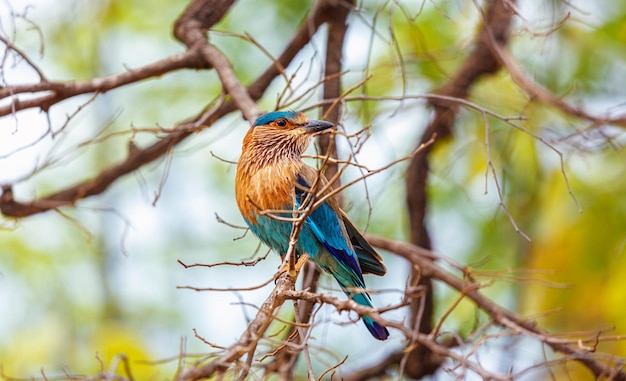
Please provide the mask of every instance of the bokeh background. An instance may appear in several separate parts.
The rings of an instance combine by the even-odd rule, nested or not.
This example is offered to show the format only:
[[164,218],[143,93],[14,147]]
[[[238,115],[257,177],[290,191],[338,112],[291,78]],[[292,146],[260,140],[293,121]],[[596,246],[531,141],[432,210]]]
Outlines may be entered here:
[[[193,336],[194,332],[216,345],[228,346],[236,339],[274,284],[252,290],[197,292],[179,287],[251,288],[270,279],[280,262],[273,254],[253,267],[224,266],[183,268],[177,261],[188,264],[239,261],[267,252],[254,237],[219,221],[244,225],[234,203],[234,167],[248,123],[234,113],[177,146],[170,155],[120,180],[101,195],[79,202],[76,206],[17,220],[0,217],[0,365],[4,375],[18,377],[65,374],[94,374],[118,363],[115,356],[124,352],[131,360],[136,379],[167,379],[173,375],[180,353],[204,355],[214,349]],[[491,116],[486,124],[480,112],[463,110],[452,138],[433,152],[430,188],[429,223],[436,251],[474,269],[478,279],[494,283],[484,291],[499,303],[525,316],[538,317],[539,324],[551,332],[601,331],[626,335],[626,164],[624,126],[598,126],[527,98],[504,71],[480,82],[472,91],[470,101],[504,116],[524,116],[519,129]],[[0,119],[0,184],[13,184],[16,197],[28,200],[90,177],[125,158],[131,138],[140,147],[158,139],[157,127],[170,127],[196,114],[221,92],[215,72],[187,70],[90,97],[82,95],[55,106],[47,114],[33,109]],[[13,0],[0,3],[0,32],[22,49],[53,80],[82,80],[113,74],[160,59],[184,49],[171,37],[171,25],[188,1],[88,0]],[[621,115],[626,109],[626,3],[619,1],[547,1],[521,2],[509,51],[537,81],[558,96],[597,115]],[[346,88],[372,76],[356,93],[377,96],[424,95],[448,79],[462,60],[481,18],[471,1],[358,1],[358,10],[350,16],[344,63]],[[309,11],[311,1],[240,0],[211,34],[212,41],[229,57],[241,81],[246,84],[271,63],[265,54],[240,35],[247,33],[272,54],[278,54]],[[343,129],[350,133],[371,125],[368,138],[355,158],[373,169],[409,154],[429,120],[424,99],[411,99],[346,103]],[[361,229],[393,239],[407,239],[403,163],[346,190],[344,208]],[[325,349],[315,356],[315,367],[323,370],[350,356],[340,371],[349,372],[403,346],[397,331],[382,347],[364,334],[361,325],[345,325],[349,317],[325,306],[318,314],[314,345]],[[383,252],[389,272],[385,278],[368,277],[368,286],[384,291],[374,296],[377,307],[400,302],[408,270],[405,261]],[[324,39],[323,30],[286,71],[295,75],[296,93],[302,94],[319,80]],[[489,347],[487,365],[497,370],[541,362],[545,356],[535,343]],[[444,323],[444,329],[468,337],[486,317],[464,301]],[[38,75],[19,58],[3,53],[1,85],[36,82]],[[530,241],[517,232],[499,204],[498,192],[486,162],[493,160],[507,210]],[[443,285],[436,285],[437,318],[449,308],[457,296]],[[286,82],[277,79],[258,105],[272,111]],[[624,340],[602,342],[597,350],[624,357]],[[292,106],[302,108],[320,100],[317,91]],[[322,287],[336,293],[336,284],[323,276]],[[584,378],[590,376],[570,364],[567,372]],[[339,140],[345,158],[351,151],[347,141]],[[360,176],[357,170],[348,170],[344,181]],[[402,310],[388,315],[401,320]],[[447,379],[444,371],[432,378]]]

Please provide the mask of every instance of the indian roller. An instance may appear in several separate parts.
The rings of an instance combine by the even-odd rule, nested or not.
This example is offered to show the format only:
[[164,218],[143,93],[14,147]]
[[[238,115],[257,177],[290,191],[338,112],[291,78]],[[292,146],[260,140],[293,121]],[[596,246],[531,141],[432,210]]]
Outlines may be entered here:
[[[306,207],[331,192],[326,179],[315,169],[302,161],[302,156],[312,136],[334,126],[330,121],[310,120],[302,113],[294,111],[274,111],[258,117],[243,139],[242,153],[237,165],[236,180],[236,200],[242,216],[252,232],[265,244],[283,257],[288,251],[294,217],[300,216],[295,211],[302,207]],[[299,261],[307,256],[321,269],[335,278],[347,296],[361,305],[372,307],[370,296],[366,293],[363,273],[370,273],[381,276],[387,272],[381,258],[355,227],[340,208],[335,198],[329,197],[309,213],[304,221],[295,246],[295,256]],[[385,340],[389,335],[387,329],[367,316],[363,316],[362,320],[369,331],[376,339]],[[311,189],[312,185],[321,190],[317,196]]]

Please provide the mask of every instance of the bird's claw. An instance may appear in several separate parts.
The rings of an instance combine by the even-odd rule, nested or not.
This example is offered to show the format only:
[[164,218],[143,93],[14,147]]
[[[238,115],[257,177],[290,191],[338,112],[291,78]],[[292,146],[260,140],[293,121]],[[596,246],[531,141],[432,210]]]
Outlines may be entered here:
[[297,276],[302,268],[309,258],[309,254],[304,254],[300,256],[300,257],[296,262],[290,261],[282,268],[281,272],[287,272],[290,277],[294,279],[298,277]]

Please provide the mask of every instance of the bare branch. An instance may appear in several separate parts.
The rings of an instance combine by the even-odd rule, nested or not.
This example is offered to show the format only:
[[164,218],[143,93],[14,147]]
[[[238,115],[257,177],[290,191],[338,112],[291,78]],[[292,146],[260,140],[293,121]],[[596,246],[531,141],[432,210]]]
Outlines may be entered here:
[[217,72],[223,87],[226,92],[230,94],[237,107],[240,109],[250,124],[259,116],[260,112],[257,108],[255,103],[246,90],[240,83],[235,74],[230,63],[224,55],[214,46],[208,43],[200,48],[205,60],[213,66]]
[[[17,54],[36,72],[39,77],[41,81],[46,81],[46,78],[41,69],[31,60],[29,56],[16,46],[8,39],[0,34],[0,41],[4,43],[8,49],[13,51]],[[2,63],[4,64],[7,57],[6,54],[3,58]],[[0,94],[5,90],[6,89],[0,89]],[[4,96],[0,95],[0,100]]]
[[[21,85],[10,85],[0,89],[0,98],[13,97],[8,105],[0,107],[0,116],[5,116],[21,110],[35,107],[47,112],[50,107],[64,100],[78,95],[92,93],[103,93],[120,87],[147,79],[158,77],[177,70],[186,69],[207,69],[211,66],[201,58],[197,50],[189,50],[183,53],[174,55],[153,63],[110,76],[97,78],[85,81],[58,82],[44,81],[38,83]],[[28,94],[44,93],[44,95],[23,100],[19,99],[18,94]]]
[[193,48],[197,44],[204,44],[206,41],[206,31],[223,18],[225,14],[235,1],[233,0],[193,0],[178,18],[174,24],[173,33],[175,37],[189,48]]
[[285,293],[285,298],[292,299],[306,300],[311,302],[331,304],[340,312],[345,310],[357,312],[361,316],[367,316],[381,324],[401,330],[408,338],[413,338],[422,345],[426,346],[433,352],[441,356],[453,359],[463,366],[475,372],[486,380],[510,380],[510,376],[499,376],[486,370],[478,364],[469,361],[463,356],[436,342],[432,336],[421,333],[415,332],[410,328],[401,323],[391,322],[382,318],[376,309],[358,304],[350,299],[342,300],[336,297],[326,294],[318,294],[305,291],[299,291],[287,290]]
[[175,380],[182,381],[197,380],[210,377],[216,373],[223,373],[233,363],[247,353],[253,353],[258,343],[273,320],[273,312],[285,302],[287,290],[293,290],[295,283],[295,279],[289,276],[288,272],[283,272],[276,281],[276,287],[262,305],[254,319],[248,326],[246,330],[235,344],[228,348],[226,352],[218,358],[206,364],[196,368],[182,369]]
[[509,73],[513,80],[528,97],[532,100],[536,100],[552,106],[558,109],[564,113],[574,117],[586,120],[592,123],[592,128],[597,128],[602,126],[611,125],[626,127],[626,115],[616,117],[608,115],[594,115],[583,108],[572,105],[554,94],[531,78],[531,77],[501,45],[491,43],[491,47],[499,60]]
[[534,322],[520,317],[512,312],[498,305],[479,291],[480,285],[466,278],[462,279],[442,269],[429,259],[433,254],[428,250],[407,243],[394,241],[371,235],[367,235],[368,241],[375,246],[402,256],[419,267],[425,275],[443,282],[461,293],[470,299],[481,309],[486,312],[495,323],[539,340],[545,343],[554,350],[568,356],[572,359],[580,362],[592,371],[597,378],[613,375],[613,380],[626,380],[626,374],[621,367],[612,367],[594,358],[591,351],[572,344],[571,340],[563,340],[552,336],[538,328]]
[[[85,181],[37,200],[26,202],[15,201],[11,185],[3,185],[0,200],[0,210],[5,216],[16,217],[25,217],[60,207],[73,205],[81,199],[101,193],[119,178],[159,158],[198,129],[210,127],[217,119],[236,109],[235,102],[231,100],[223,103],[219,103],[216,107],[201,113],[192,120],[174,127],[163,139],[146,148],[132,150],[124,161],[103,171],[94,178]],[[328,0],[318,2],[291,41],[277,60],[280,65],[273,64],[249,86],[247,90],[253,100],[258,100],[262,95],[273,79],[281,73],[280,68],[287,66],[299,51],[309,42],[311,37],[323,22],[327,16],[325,12]],[[198,36],[198,31],[189,26],[185,27],[178,25],[182,22],[177,22],[179,30],[184,30],[191,35],[182,40],[191,43]],[[193,10],[187,9],[181,17],[196,17],[187,15],[195,14]],[[210,0],[198,0],[191,4],[209,4]],[[196,21],[194,21],[197,28],[201,28]]]
[[[499,68],[499,63],[490,50],[488,41],[491,36],[499,44],[504,45],[508,42],[512,12],[508,4],[510,0],[491,0],[486,2],[487,10],[480,29],[474,39],[472,52],[464,61],[448,82],[434,92],[452,98],[467,98],[472,85],[481,77],[496,72]],[[429,157],[433,145],[428,147],[413,158],[407,171],[406,183],[407,195],[406,200],[409,212],[410,240],[415,245],[431,249],[430,235],[426,227],[426,216],[428,203],[426,190],[430,168]],[[435,110],[431,121],[420,138],[418,146],[435,136],[441,141],[452,134],[452,127],[459,109],[459,103],[430,99],[429,103]],[[424,314],[420,322],[420,332],[432,332],[434,304],[431,281],[428,276],[411,267],[411,282],[417,281],[427,290]],[[426,360],[431,358],[421,346],[411,352],[411,357],[407,362],[407,372],[411,377],[420,378],[435,371],[441,363],[426,364]],[[414,300],[412,306],[412,314],[411,319],[415,320],[419,317],[420,301]]]

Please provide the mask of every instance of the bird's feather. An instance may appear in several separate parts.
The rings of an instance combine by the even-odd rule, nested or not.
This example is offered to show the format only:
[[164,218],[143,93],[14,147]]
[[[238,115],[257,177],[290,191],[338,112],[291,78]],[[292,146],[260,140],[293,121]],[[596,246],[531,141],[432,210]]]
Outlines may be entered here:
[[[330,202],[326,201],[313,210],[305,220],[305,224],[332,255],[351,271],[360,274],[361,272],[357,257],[353,249],[346,239],[347,233],[336,212]],[[295,189],[297,207],[300,208],[308,206],[307,204],[303,205],[309,197],[308,205],[315,200],[307,190],[311,187],[302,174],[307,172],[310,167],[304,165],[302,173],[297,176],[297,185]]]
[[257,118],[252,127],[268,124],[273,121],[280,118],[291,119],[297,119],[299,115],[298,116],[298,112],[291,110],[284,111],[276,111],[265,114]]
[[380,256],[367,241],[352,223],[347,216],[342,210],[339,210],[342,221],[344,224],[349,238],[358,258],[363,274],[371,273],[375,275],[382,276],[386,274],[386,268],[382,262],[382,258]]
[[[339,207],[334,198],[330,197],[325,205],[329,206],[341,219],[342,232],[348,236],[353,249],[357,256],[360,267],[360,271],[364,274],[370,273],[381,276],[386,274],[386,269],[379,254],[375,251],[349,219],[347,215]],[[306,184],[318,182],[320,183],[320,189],[327,188],[320,194],[324,196],[328,195],[332,190],[328,185],[326,179],[322,176],[313,168],[305,164],[301,167],[298,180],[302,188],[302,181]],[[304,188],[308,188],[307,184]]]

